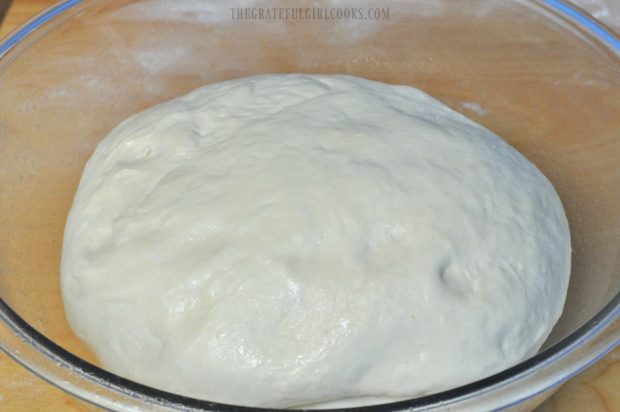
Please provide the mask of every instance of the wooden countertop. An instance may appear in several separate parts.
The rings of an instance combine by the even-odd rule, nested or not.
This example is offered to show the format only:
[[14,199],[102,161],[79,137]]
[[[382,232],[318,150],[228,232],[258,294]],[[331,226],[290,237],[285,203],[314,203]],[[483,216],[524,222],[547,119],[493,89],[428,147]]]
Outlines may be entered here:
[[[552,397],[536,410],[539,412],[574,411],[605,412],[620,412],[620,346],[595,365],[569,381]],[[9,412],[36,411],[44,412],[49,411],[89,411],[95,408],[65,393],[35,376],[0,352],[0,410]],[[13,3],[0,27],[0,38],[5,36],[29,18],[56,2],[51,0],[13,0]]]

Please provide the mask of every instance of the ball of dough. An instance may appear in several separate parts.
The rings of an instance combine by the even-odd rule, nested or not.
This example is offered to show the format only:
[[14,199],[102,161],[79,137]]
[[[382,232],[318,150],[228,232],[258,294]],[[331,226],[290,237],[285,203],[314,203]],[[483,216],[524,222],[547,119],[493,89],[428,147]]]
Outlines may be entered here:
[[68,318],[77,335],[93,349],[104,367],[122,376],[175,393],[227,403],[268,407],[288,407],[348,399],[350,404],[409,398],[466,384],[516,364],[537,352],[562,311],[570,272],[569,227],[560,201],[550,182],[528,160],[496,135],[418,90],[351,77],[292,74],[259,76],[212,84],[138,114],[121,123],[99,145],[86,167],[67,223],[62,258],[62,290]]

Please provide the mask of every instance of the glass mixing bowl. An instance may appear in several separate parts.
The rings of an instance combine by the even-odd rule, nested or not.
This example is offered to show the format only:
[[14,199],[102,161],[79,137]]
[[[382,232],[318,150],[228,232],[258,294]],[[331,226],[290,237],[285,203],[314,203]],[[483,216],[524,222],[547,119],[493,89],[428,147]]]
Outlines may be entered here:
[[[362,408],[369,411],[456,409],[485,410],[509,407],[521,410],[532,409],[558,385],[608,352],[620,340],[620,41],[607,28],[566,3],[553,0],[396,1],[386,2],[339,0],[337,7],[389,7],[389,19],[369,20],[233,20],[234,7],[308,7],[302,1],[166,1],[161,0],[69,1],[61,3],[35,18],[0,45],[0,318],[0,345],[6,353],[43,378],[82,399],[113,410],[194,410],[245,411],[250,409],[187,398],[140,385],[99,368],[92,354],[72,333],[65,319],[59,288],[59,262],[64,223],[84,164],[102,136],[128,115],[211,82],[261,73],[282,72],[345,73],[381,81],[416,86],[499,134],[532,160],[553,182],[562,199],[570,222],[573,242],[573,271],[564,313],[540,354],[503,372],[459,388],[398,403]],[[327,1],[314,1],[310,7],[334,7]]]

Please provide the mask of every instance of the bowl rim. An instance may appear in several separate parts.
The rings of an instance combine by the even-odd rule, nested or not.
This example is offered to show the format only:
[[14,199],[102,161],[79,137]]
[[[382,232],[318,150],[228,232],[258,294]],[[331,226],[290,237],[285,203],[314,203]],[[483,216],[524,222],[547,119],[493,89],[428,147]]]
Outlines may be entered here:
[[[620,344],[620,328],[612,334],[601,337],[603,331],[620,318],[620,292],[593,317],[564,339],[532,357],[512,367],[480,380],[456,388],[402,401],[360,407],[323,409],[319,411],[360,412],[385,412],[445,407],[483,393],[504,387],[533,373],[576,351],[582,342],[601,338],[591,357],[581,356],[577,364],[556,371],[551,380],[502,406],[507,408],[537,395],[569,379],[601,358]],[[143,400],[151,405],[178,410],[203,410],[223,412],[261,412],[275,409],[242,406],[213,402],[171,393],[138,383],[111,373],[73,354],[50,340],[23,319],[0,296],[0,319],[9,330],[27,346],[54,362],[55,368],[66,369],[98,386],[134,400]],[[607,26],[580,8],[565,0],[529,0],[545,6],[590,32],[616,55],[620,55],[620,36]],[[0,41],[0,61],[12,50],[49,21],[79,5],[86,4],[89,0],[64,0],[40,12]],[[81,399],[96,405],[106,407],[121,406],[118,401],[108,403],[93,399],[72,387],[69,381],[57,379],[53,370],[37,368],[18,350],[11,350],[10,344],[4,341],[0,333],[0,350],[35,374],[57,387]]]

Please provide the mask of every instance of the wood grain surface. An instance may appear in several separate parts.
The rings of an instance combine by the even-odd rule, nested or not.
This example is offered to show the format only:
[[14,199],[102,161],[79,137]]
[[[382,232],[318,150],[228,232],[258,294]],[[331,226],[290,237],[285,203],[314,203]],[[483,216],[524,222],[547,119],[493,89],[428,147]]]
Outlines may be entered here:
[[[539,412],[571,411],[610,412],[620,412],[620,347],[616,349],[595,365],[568,382],[552,397],[538,408]],[[35,376],[0,352],[0,410],[10,412],[35,411],[89,411],[95,408],[70,396]],[[28,19],[54,3],[50,0],[14,0],[0,27],[0,37],[4,37]]]

